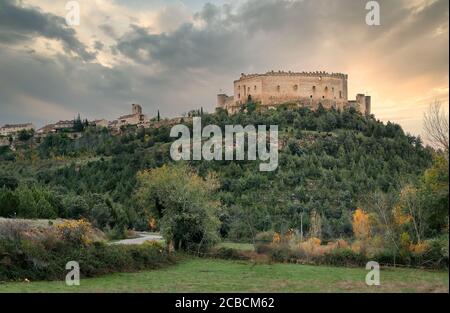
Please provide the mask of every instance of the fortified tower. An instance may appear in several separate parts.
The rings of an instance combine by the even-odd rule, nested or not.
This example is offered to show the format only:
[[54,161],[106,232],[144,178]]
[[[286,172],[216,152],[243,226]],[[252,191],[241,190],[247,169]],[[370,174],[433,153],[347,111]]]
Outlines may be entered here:
[[142,113],[142,107],[138,104],[132,104],[132,114],[138,115],[137,114],[141,115]]
[[235,113],[246,103],[251,100],[259,103],[264,108],[270,109],[282,104],[288,103],[315,109],[320,105],[326,108],[332,108],[341,109],[352,106],[364,114],[370,114],[370,97],[363,95],[358,95],[357,101],[348,101],[348,75],[340,73],[314,72],[299,72],[301,73],[277,71],[279,72],[270,71],[264,74],[241,74],[240,78],[234,82],[234,96],[228,96],[220,93],[217,97],[217,106],[225,109],[230,113]]

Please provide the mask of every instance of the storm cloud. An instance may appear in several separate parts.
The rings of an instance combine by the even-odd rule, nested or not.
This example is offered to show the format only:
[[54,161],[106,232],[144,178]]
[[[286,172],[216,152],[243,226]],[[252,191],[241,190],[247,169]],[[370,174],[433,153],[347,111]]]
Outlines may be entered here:
[[95,54],[88,52],[85,45],[77,39],[75,30],[66,26],[65,18],[42,12],[38,8],[21,6],[19,1],[15,0],[1,0],[0,15],[0,42],[6,42],[10,41],[16,42],[21,41],[25,43],[38,36],[57,40],[61,42],[66,52],[77,55],[87,62],[95,59]]
[[[264,72],[270,70],[318,70],[349,73],[350,97],[359,92],[369,92],[373,97],[373,110],[380,119],[400,122],[409,132],[420,134],[422,112],[428,103],[436,99],[444,101],[448,96],[448,0],[380,1],[382,26],[370,27],[365,22],[365,0],[308,0],[298,1],[270,0],[222,1],[221,5],[205,2],[200,10],[185,5],[177,4],[164,5],[157,1],[136,2],[137,10],[127,6],[127,25],[118,25],[112,21],[112,12],[95,11],[98,24],[91,25],[87,33],[66,26],[64,18],[37,7],[10,0],[0,0],[0,112],[0,123],[28,120],[43,123],[50,119],[69,118],[78,112],[89,117],[103,117],[111,119],[127,111],[131,102],[141,102],[145,111],[151,115],[159,109],[164,116],[176,116],[201,106],[210,111],[214,109],[216,92],[231,92],[233,81],[243,72]],[[32,44],[39,38],[58,40],[62,45],[63,51],[49,52]],[[49,115],[44,117],[38,108],[45,105]],[[25,117],[20,109],[26,106],[28,110]],[[81,10],[89,2],[80,1]],[[46,0],[29,0],[35,3]]]

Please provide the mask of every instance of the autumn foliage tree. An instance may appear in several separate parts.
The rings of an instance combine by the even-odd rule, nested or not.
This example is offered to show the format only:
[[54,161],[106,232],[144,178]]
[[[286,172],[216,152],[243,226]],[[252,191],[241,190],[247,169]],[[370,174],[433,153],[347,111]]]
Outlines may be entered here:
[[359,208],[357,208],[353,214],[352,222],[352,226],[355,237],[359,239],[365,239],[369,238],[370,234],[370,225],[369,214],[365,212],[365,211]]

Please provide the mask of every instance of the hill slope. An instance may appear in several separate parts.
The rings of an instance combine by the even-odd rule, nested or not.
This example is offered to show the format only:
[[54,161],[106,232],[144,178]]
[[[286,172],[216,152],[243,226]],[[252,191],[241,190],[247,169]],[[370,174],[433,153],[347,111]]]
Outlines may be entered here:
[[[217,173],[221,186],[217,198],[221,201],[220,218],[222,222],[221,233],[223,237],[241,240],[249,239],[253,231],[298,229],[301,222],[305,230],[309,229],[311,212],[316,212],[321,218],[320,232],[323,239],[351,235],[351,214],[363,197],[374,190],[389,191],[397,190],[403,181],[415,181],[431,163],[431,151],[423,146],[419,138],[404,134],[400,126],[391,123],[385,124],[351,110],[342,112],[320,109],[314,112],[304,108],[294,110],[279,107],[276,111],[244,113],[229,116],[224,112],[202,115],[202,124],[232,125],[278,125],[283,146],[279,154],[279,168],[273,172],[258,172],[258,161],[190,161],[202,177],[211,172]],[[148,129],[128,128],[114,136],[105,129],[88,129],[80,139],[72,140],[61,134],[48,136],[37,148],[25,145],[16,152],[2,151],[11,161],[1,161],[0,177],[13,176],[17,181],[22,194],[27,194],[28,200],[16,199],[9,194],[0,211],[0,215],[7,216],[12,213],[6,206],[18,203],[15,213],[27,217],[75,217],[86,216],[104,227],[111,228],[126,226],[144,228],[147,223],[132,197],[136,183],[136,173],[140,170],[159,166],[172,162],[169,151],[172,140],[169,135],[170,127],[164,125],[158,128]],[[30,204],[26,202],[35,202],[35,210],[30,212]],[[3,189],[2,193],[5,198],[11,191]],[[46,207],[45,213],[39,210],[42,206]]]

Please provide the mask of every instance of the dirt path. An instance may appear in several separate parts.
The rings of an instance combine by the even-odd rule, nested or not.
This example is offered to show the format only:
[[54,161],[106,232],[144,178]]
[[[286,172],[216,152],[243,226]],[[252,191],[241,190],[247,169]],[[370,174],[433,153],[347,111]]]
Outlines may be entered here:
[[112,243],[112,244],[116,244],[129,245],[141,244],[147,241],[160,241],[163,239],[160,235],[152,233],[142,232],[138,232],[138,238],[126,239],[117,241]]

